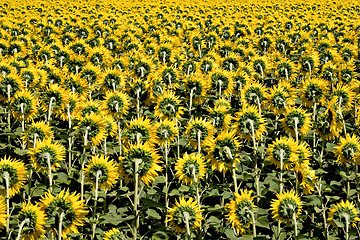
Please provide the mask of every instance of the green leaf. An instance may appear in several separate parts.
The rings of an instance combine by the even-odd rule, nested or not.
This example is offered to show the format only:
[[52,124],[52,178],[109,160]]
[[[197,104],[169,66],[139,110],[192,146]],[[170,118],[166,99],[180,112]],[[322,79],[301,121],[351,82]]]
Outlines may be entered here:
[[145,207],[157,207],[159,208],[164,209],[166,208],[165,205],[159,203],[149,199],[145,198],[141,198],[141,201]]
[[167,240],[169,239],[168,235],[164,232],[157,231],[159,232],[154,233],[152,236],[151,240]]
[[239,239],[235,236],[233,229],[226,229],[225,232],[226,237],[230,240],[235,240]]
[[268,229],[270,229],[269,225],[268,216],[266,215],[264,216],[258,217],[256,220],[256,226]]
[[146,213],[148,216],[148,217],[156,219],[161,219],[161,217],[156,210],[152,209],[148,209],[146,212]]

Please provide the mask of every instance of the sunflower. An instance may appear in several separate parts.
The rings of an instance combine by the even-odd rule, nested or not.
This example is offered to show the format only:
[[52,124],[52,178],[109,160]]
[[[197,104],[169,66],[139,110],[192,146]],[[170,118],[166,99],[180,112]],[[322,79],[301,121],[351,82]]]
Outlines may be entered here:
[[306,135],[311,129],[311,114],[307,112],[300,107],[294,107],[286,107],[284,115],[284,118],[279,121],[282,123],[282,126],[287,133],[292,135],[294,137],[299,133],[303,135]]
[[281,222],[289,222],[293,220],[295,214],[295,218],[296,218],[301,214],[302,208],[303,203],[301,202],[300,197],[295,193],[293,190],[285,192],[278,194],[276,194],[278,199],[272,200],[270,210],[272,210],[272,214],[274,219],[276,219]]
[[303,193],[306,195],[311,194],[314,190],[314,189],[316,182],[317,177],[316,175],[316,171],[310,168],[311,167],[306,165],[302,167],[300,171],[297,172],[298,178],[300,182],[300,186],[304,187],[303,188]]
[[349,110],[352,108],[355,98],[355,94],[351,87],[347,85],[342,85],[338,84],[336,86],[331,94],[332,99],[336,99],[335,109],[337,108],[338,111]]
[[88,178],[89,182],[93,185],[93,189],[95,189],[96,185],[96,180],[98,177],[98,188],[103,188],[101,189],[107,190],[111,189],[116,183],[117,180],[119,176],[117,164],[112,160],[109,161],[109,157],[105,157],[104,155],[100,155],[95,156],[92,156],[91,160],[88,162],[85,169],[85,173]]
[[212,169],[214,170],[216,169],[221,172],[225,172],[232,168],[237,166],[236,165],[240,160],[238,154],[241,146],[237,136],[236,135],[236,130],[231,130],[227,129],[222,131],[215,139],[210,141],[208,145],[209,145],[209,152],[208,157],[212,162]]
[[264,101],[266,96],[267,96],[266,89],[263,85],[258,82],[252,82],[247,84],[243,87],[241,94],[241,99],[244,101],[244,105],[249,106],[249,105],[252,106],[252,105],[260,108],[261,110],[263,102]]
[[38,111],[38,103],[35,98],[34,94],[27,90],[23,90],[16,92],[15,96],[12,98],[11,102],[11,106],[12,112],[15,118],[27,121],[32,120],[36,115]]
[[253,69],[261,79],[264,79],[265,76],[267,71],[268,71],[271,65],[270,62],[269,58],[265,56],[255,56],[252,60],[251,65]]
[[200,104],[204,101],[210,86],[209,82],[208,77],[207,77],[203,75],[191,75],[187,77],[184,83],[186,95],[192,98],[192,102],[195,104],[199,105]]
[[24,186],[26,181],[27,181],[27,170],[24,163],[21,161],[14,159],[8,158],[5,156],[4,158],[0,159],[0,167],[1,185],[0,194],[6,196],[6,186],[5,175],[9,176],[8,177],[9,187],[9,197],[11,197],[19,193]]
[[255,196],[251,196],[253,192],[252,190],[248,191],[247,189],[244,190],[240,189],[240,194],[235,192],[234,194],[235,200],[231,200],[229,204],[228,202],[225,206],[227,209],[228,213],[226,216],[234,229],[239,234],[245,234],[247,230],[250,226],[250,224],[255,224],[251,221],[253,221],[252,215],[257,207],[252,203]]
[[105,91],[114,91],[122,90],[125,86],[125,77],[124,73],[119,70],[109,68],[108,70],[107,68],[103,74],[101,79],[99,79],[99,82],[102,86],[102,90]]
[[42,100],[42,105],[45,110],[50,112],[49,116],[51,113],[60,114],[63,109],[68,102],[68,97],[70,93],[70,91],[65,89],[61,86],[57,84],[50,84],[45,92],[43,92],[41,102]]
[[18,219],[20,223],[24,222],[25,223],[23,228],[22,229],[21,233],[22,239],[27,240],[33,240],[38,239],[43,236],[45,232],[46,232],[44,228],[46,219],[45,213],[44,211],[38,204],[34,205],[29,202],[27,203],[23,203],[22,208],[18,216]]
[[0,80],[0,100],[4,101],[2,102],[6,102],[10,101],[10,98],[18,91],[23,89],[24,87],[22,82],[20,78],[17,74],[10,73],[4,77],[1,77]]
[[181,106],[181,100],[180,102],[178,95],[177,97],[173,91],[165,91],[162,96],[158,97],[158,99],[157,103],[155,107],[155,117],[161,119],[168,119],[170,120],[174,118],[178,119],[182,116],[184,107]]
[[179,200],[175,200],[175,204],[170,208],[168,208],[168,213],[166,216],[168,219],[164,222],[168,222],[170,227],[178,234],[185,233],[187,230],[187,220],[190,231],[194,228],[194,230],[201,227],[201,221],[206,219],[201,215],[203,210],[200,207],[197,202],[193,198],[189,198],[187,201],[184,197],[180,197]]
[[211,122],[203,118],[199,118],[197,117],[187,125],[185,134],[187,135],[189,143],[189,145],[193,146],[194,148],[198,148],[200,143],[200,145],[208,145],[208,143],[211,139],[213,137],[214,131],[214,127],[213,127]]
[[154,181],[157,176],[158,176],[158,172],[162,171],[162,167],[158,164],[161,164],[160,157],[150,143],[147,142],[143,144],[139,143],[135,145],[129,144],[129,147],[125,148],[124,154],[119,159],[119,165],[120,175],[125,177],[126,182],[134,181],[135,177],[135,166],[137,160],[139,164],[139,179],[147,185]]
[[79,109],[78,105],[81,103],[84,98],[79,96],[76,92],[75,94],[71,92],[70,92],[67,103],[66,103],[64,108],[61,109],[60,114],[60,118],[64,121],[71,121],[71,119],[75,119],[79,118],[79,114],[78,109]]
[[204,157],[196,153],[193,153],[189,155],[185,153],[182,158],[178,159],[175,165],[175,170],[178,171],[174,174],[179,180],[185,184],[199,183],[199,180],[203,179],[205,175],[206,171],[206,166]]
[[112,116],[110,115],[104,115],[103,117],[104,121],[104,125],[106,130],[107,137],[108,136],[114,137],[118,130],[118,126],[116,122]]
[[91,115],[87,115],[83,118],[81,120],[78,125],[78,126],[75,127],[75,129],[79,129],[81,133],[84,137],[84,141],[88,141],[89,138],[92,142],[94,146],[96,146],[100,144],[106,137],[106,132],[104,120],[100,115],[94,114],[89,114]]
[[300,97],[303,103],[308,107],[313,107],[313,106],[315,102],[323,105],[325,102],[325,95],[327,94],[328,90],[328,86],[327,82],[321,79],[317,78],[312,78],[308,79],[303,83]]
[[347,162],[351,163],[360,164],[359,154],[360,150],[360,139],[358,136],[354,135],[350,136],[350,134],[348,134],[344,137],[346,138],[340,137],[340,143],[335,147],[335,151],[334,152],[337,157],[337,161],[343,164],[347,163]]
[[280,84],[274,86],[270,89],[270,93],[268,93],[266,97],[269,109],[271,111],[276,115],[278,116],[286,110],[284,109],[288,106],[293,106],[295,103],[293,99],[293,96],[289,93],[285,87]]
[[91,114],[96,114],[96,115],[101,113],[100,104],[101,103],[97,100],[93,100],[91,99],[86,101],[82,101],[78,104],[77,105],[77,109],[75,110],[78,114],[77,118],[81,119]]
[[79,200],[81,194],[75,194],[77,193],[70,194],[69,191],[62,190],[59,194],[55,196],[48,192],[40,199],[40,206],[45,212],[48,219],[46,222],[50,229],[55,232],[58,228],[60,222],[62,222],[62,238],[66,238],[68,233],[78,233],[78,227],[84,225],[86,217],[85,216],[89,213],[85,204],[85,200]]
[[56,142],[52,143],[52,139],[48,138],[47,139],[43,139],[45,140],[41,142],[40,141],[36,143],[36,147],[32,149],[31,150],[28,154],[30,156],[30,160],[34,166],[35,170],[38,172],[42,172],[45,174],[47,174],[49,170],[48,161],[50,160],[51,169],[54,170],[59,167],[60,167],[60,163],[65,160],[65,147],[60,143],[56,141]]
[[315,68],[319,67],[320,61],[318,52],[314,51],[315,52],[310,52],[303,55],[299,61],[301,71],[304,73],[309,73],[311,78],[312,73],[314,72]]
[[124,240],[128,239],[124,236],[123,232],[122,232],[117,228],[112,228],[112,229],[105,232],[104,231],[104,235],[103,240]]
[[48,138],[52,139],[54,134],[51,130],[51,126],[47,124],[43,121],[38,121],[40,122],[33,122],[28,128],[23,135],[22,139],[29,144],[29,147],[33,147],[36,143],[36,141],[40,141],[41,142]]
[[346,225],[346,217],[350,228],[355,228],[360,220],[359,216],[358,218],[358,213],[359,213],[356,209],[354,203],[347,200],[344,203],[343,199],[341,202],[336,204],[336,205],[329,209],[329,216],[327,220],[334,228],[338,228],[337,223],[341,223],[345,225]]
[[223,70],[215,69],[211,74],[210,72],[211,88],[214,92],[215,91],[221,96],[222,94],[228,96],[233,92],[234,85],[233,82],[233,73]]
[[[339,136],[343,128],[343,126],[342,121],[338,118],[336,113],[335,112],[332,108],[328,106],[324,112],[316,116],[315,128],[318,135],[322,138],[328,140],[332,140]],[[330,105],[336,101],[336,99],[332,99],[334,100],[330,101]]]
[[221,107],[210,108],[208,109],[209,113],[209,119],[211,119],[213,126],[218,129],[226,128],[230,125],[232,118],[231,114],[228,113],[228,108],[224,106],[219,106]]
[[[269,144],[269,146],[267,150],[269,154],[267,158],[268,160],[279,168],[287,169],[291,168],[296,161],[298,157],[297,150],[297,145],[294,140],[293,138],[281,137],[282,138],[276,140],[271,144]],[[283,166],[281,166],[281,158],[282,160]]]
[[159,122],[154,125],[154,134],[155,138],[154,142],[155,142],[160,145],[165,145],[165,142],[169,143],[175,141],[176,136],[179,134],[179,129],[176,125],[176,122],[168,120],[164,120]]
[[111,114],[113,117],[117,119],[127,114],[130,106],[129,96],[126,93],[117,91],[113,92],[114,91],[107,91],[106,93],[103,101],[101,101],[101,109],[107,113],[107,114]]
[[142,117],[137,119],[132,119],[128,125],[127,123],[126,129],[127,127],[123,140],[129,144],[141,143],[142,142],[154,141],[155,134],[153,125],[148,117]]
[[235,125],[238,133],[239,133],[240,137],[244,137],[245,138],[249,141],[254,137],[255,139],[259,140],[266,131],[266,123],[264,118],[259,113],[258,109],[254,106],[250,106],[246,107],[243,107],[241,111],[236,113],[235,119],[236,121]]
[[0,195],[0,229],[4,228],[7,224],[7,222],[9,219],[9,215],[7,213],[7,207],[6,198]]
[[291,61],[287,59],[283,59],[283,57],[279,62],[274,64],[275,66],[277,77],[280,79],[286,80],[288,82],[292,82],[297,77],[298,67]]
[[297,157],[294,168],[293,167],[292,171],[298,172],[305,168],[309,167],[310,165],[309,159],[311,155],[311,153],[308,144],[305,142],[303,141],[296,145],[297,151],[296,149]]
[[68,90],[74,94],[76,93],[77,94],[82,97],[86,98],[89,94],[89,88],[87,83],[85,79],[80,77],[81,76],[77,75],[71,73],[69,76],[64,77],[64,80],[62,84],[65,88],[67,90]]
[[229,101],[225,98],[223,97],[221,97],[217,99],[214,103],[214,108],[216,108],[225,107],[228,112],[231,108],[231,104],[230,101]]

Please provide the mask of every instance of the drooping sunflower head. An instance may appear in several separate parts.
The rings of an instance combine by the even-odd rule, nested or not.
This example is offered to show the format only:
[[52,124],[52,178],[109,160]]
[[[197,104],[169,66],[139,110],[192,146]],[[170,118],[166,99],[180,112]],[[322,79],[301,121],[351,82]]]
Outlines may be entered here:
[[199,144],[202,145],[208,145],[208,143],[211,139],[214,133],[214,128],[212,125],[212,123],[204,118],[196,118],[188,124],[185,128],[186,128],[186,130],[185,134],[187,135],[189,144],[195,148],[199,148]]
[[163,121],[161,121],[155,124],[154,128],[155,142],[159,144],[160,145],[164,145],[166,141],[168,145],[170,143],[174,141],[175,141],[176,136],[179,134],[179,129],[176,125],[176,123],[175,121],[165,120]]
[[92,156],[91,160],[88,162],[85,168],[85,173],[88,178],[88,180],[92,183],[94,190],[96,186],[96,181],[98,181],[98,188],[103,188],[101,189],[107,190],[111,189],[116,183],[117,180],[119,176],[117,164],[112,160],[109,160],[109,157],[105,157],[104,155],[99,155],[95,156]]
[[86,141],[91,140],[93,145],[96,146],[102,143],[102,142],[106,137],[106,131],[105,127],[104,120],[100,115],[94,114],[89,114],[91,115],[87,115],[83,118],[81,120],[77,126],[75,128],[80,130],[81,133],[84,139],[84,142],[88,142]]
[[2,78],[1,76],[0,81],[0,86],[1,84],[0,91],[0,100],[4,102],[9,102],[11,99],[15,94],[15,93],[24,88],[23,84],[20,78],[17,74],[13,73],[11,73]]
[[182,158],[179,158],[176,163],[175,168],[176,171],[175,175],[179,180],[185,184],[190,184],[194,183],[198,184],[205,176],[206,170],[206,166],[204,157],[196,153],[193,153],[189,155],[185,153]]
[[344,203],[343,199],[341,202],[336,204],[336,205],[329,209],[329,216],[327,220],[334,228],[338,228],[337,223],[341,223],[345,226],[347,221],[348,223],[350,228],[355,228],[360,219],[358,216],[359,212],[357,211],[354,203],[347,200]]
[[162,167],[158,164],[161,164],[160,157],[155,150],[151,144],[147,142],[143,144],[140,143],[135,145],[130,144],[128,148],[125,148],[124,154],[119,159],[120,163],[119,164],[120,175],[125,177],[125,182],[135,181],[135,176],[137,172],[139,175],[139,180],[143,182],[147,185],[154,181],[157,176],[158,176],[158,172],[162,171]]
[[80,194],[75,193],[70,194],[69,191],[62,190],[59,194],[55,196],[48,192],[40,199],[40,207],[44,210],[47,217],[46,223],[51,231],[57,231],[60,221],[62,222],[62,237],[66,238],[68,233],[78,233],[78,227],[84,225],[85,221],[85,216],[89,213],[85,204],[85,200],[79,200]]
[[105,91],[116,91],[124,89],[125,85],[125,80],[126,76],[125,73],[122,72],[117,69],[113,69],[109,68],[110,69],[106,69],[102,76],[101,80],[99,80],[102,85],[102,90]]
[[113,228],[109,230],[105,232],[104,231],[104,236],[103,240],[125,240],[127,239],[125,235],[117,228]]
[[11,107],[14,117],[20,120],[30,121],[31,120],[35,117],[38,111],[38,103],[35,98],[34,94],[27,90],[20,90],[22,91],[18,91],[12,99],[11,102]]
[[123,140],[129,144],[143,143],[145,142],[154,141],[154,128],[153,124],[148,117],[142,117],[137,119],[132,119],[128,125],[127,123],[127,127],[125,135],[123,139]]
[[292,191],[288,191],[278,194],[277,195],[277,199],[272,200],[270,210],[272,210],[272,214],[274,219],[276,219],[281,222],[289,222],[296,218],[301,214],[302,208],[303,202],[302,204],[300,197],[294,192],[296,191],[290,190]]
[[256,106],[261,108],[263,104],[263,101],[266,100],[267,92],[266,94],[266,89],[263,85],[258,82],[253,82],[246,84],[243,88],[241,94],[241,99],[246,103],[243,105],[252,106]]
[[232,119],[231,113],[230,115],[228,112],[228,108],[224,106],[220,106],[222,107],[209,108],[209,118],[212,122],[213,126],[218,129],[221,129],[226,128],[229,126]]
[[304,165],[297,173],[299,181],[300,181],[300,186],[303,187],[303,193],[306,195],[311,194],[314,190],[315,185],[318,177],[316,175],[316,171],[312,169],[311,168],[309,165]]
[[236,167],[236,164],[240,161],[238,155],[239,150],[241,145],[236,135],[236,129],[231,130],[227,129],[221,132],[216,138],[209,143],[209,157],[212,162],[212,169],[214,170],[216,169],[221,172],[225,172],[229,170],[233,167]]
[[46,232],[44,227],[45,225],[46,216],[44,211],[38,204],[34,205],[29,202],[30,203],[23,203],[22,208],[18,216],[19,223],[25,222],[24,226],[25,226],[22,230],[21,235],[23,240],[30,240],[37,239],[43,236]]
[[358,136],[354,135],[347,134],[345,138],[341,137],[340,138],[340,143],[335,147],[335,151],[334,152],[337,157],[337,161],[343,164],[349,163],[360,164],[359,154],[360,150],[360,140]]
[[5,157],[0,159],[0,176],[2,176],[0,180],[1,187],[0,192],[1,195],[6,196],[6,189],[7,183],[8,181],[9,191],[9,197],[11,197],[18,193],[20,193],[21,190],[24,186],[27,179],[27,171],[24,163],[18,160],[9,158],[11,157]]
[[312,124],[311,121],[311,114],[307,112],[300,107],[294,107],[296,106],[292,107],[287,107],[284,116],[284,118],[280,120],[282,124],[282,126],[287,133],[292,135],[294,137],[298,134],[306,135],[311,129]]
[[191,75],[186,78],[184,85],[185,83],[185,89],[187,96],[187,97],[191,98],[193,103],[196,104],[201,104],[205,99],[206,94],[210,87],[209,78],[204,75]]
[[265,135],[266,129],[266,124],[265,120],[260,114],[258,110],[255,106],[246,106],[248,107],[243,107],[241,111],[236,113],[236,129],[240,136],[246,138],[249,142],[254,137],[255,139],[259,140],[264,133]]
[[105,97],[105,98],[102,102],[102,110],[106,111],[106,113],[111,114],[113,117],[118,118],[122,116],[127,114],[130,106],[129,96],[126,93],[117,91],[113,92],[114,91],[107,91]]
[[175,118],[179,119],[182,116],[184,107],[181,106],[181,101],[178,96],[177,97],[173,91],[165,91],[162,96],[159,97],[157,103],[155,107],[155,117],[162,119],[168,119],[170,120]]
[[99,101],[90,99],[91,100],[82,101],[77,105],[77,109],[76,110],[78,114],[77,118],[82,119],[87,116],[93,114],[100,114],[101,112],[101,106]]
[[328,140],[332,140],[339,136],[342,131],[343,127],[342,120],[337,117],[337,113],[330,107],[336,102],[336,99],[334,99],[328,103],[329,105],[327,109],[322,113],[317,115],[316,117],[315,128],[317,133],[324,139]]
[[61,85],[55,84],[50,84],[47,88],[47,89],[42,95],[41,99],[43,108],[47,111],[54,112],[52,113],[59,114],[68,102],[68,97],[70,93],[70,91],[69,90],[65,90]]
[[284,112],[286,107],[288,106],[292,106],[295,104],[293,98],[293,97],[286,89],[286,88],[279,84],[279,85],[271,87],[269,95],[268,93],[267,96],[267,101],[270,112],[271,110],[275,115],[279,116],[282,112]]
[[279,168],[286,169],[288,169],[292,167],[296,161],[298,157],[297,150],[298,150],[297,145],[294,140],[293,138],[282,137],[282,138],[276,140],[271,144],[270,144],[268,149],[266,150],[270,153],[269,154],[267,159]]
[[247,189],[244,190],[240,189],[240,194],[236,192],[234,194],[235,200],[231,200],[229,204],[228,202],[225,207],[227,208],[228,213],[226,216],[234,229],[239,234],[245,234],[247,230],[253,222],[252,221],[252,213],[253,215],[256,208],[253,202],[254,196],[251,196],[253,192],[252,190],[248,191]]
[[211,73],[210,74],[211,88],[212,88],[214,92],[215,92],[220,95],[218,96],[224,95],[229,96],[233,91],[234,86],[233,81],[233,73],[223,70],[216,69]]
[[22,138],[23,140],[29,144],[29,147],[33,147],[37,140],[38,141],[43,141],[48,138],[53,138],[53,131],[51,131],[51,126],[47,124],[43,121],[39,121],[41,122],[33,122],[26,130]]
[[279,62],[275,64],[277,75],[280,79],[283,79],[287,81],[287,82],[291,82],[296,78],[298,70],[297,66],[292,62],[286,59],[286,60],[284,59],[283,61],[279,61]]
[[225,107],[228,112],[231,108],[231,105],[230,100],[229,102],[226,98],[222,97],[218,99],[217,99],[214,104],[214,108]]
[[179,200],[175,200],[175,203],[172,208],[168,208],[168,213],[165,217],[169,218],[165,221],[168,222],[170,227],[178,234],[187,232],[186,222],[188,222],[190,230],[195,230],[201,227],[201,221],[205,219],[201,214],[203,210],[201,209],[196,200],[190,197],[188,201],[182,196]]
[[117,132],[118,128],[118,126],[114,118],[110,115],[105,115],[103,116],[104,122],[104,126],[106,130],[106,135],[109,136],[114,137]]
[[334,89],[331,95],[332,99],[336,99],[336,104],[332,105],[334,106],[332,107],[338,111],[350,110],[352,108],[355,98],[355,94],[351,87],[347,85],[344,85],[338,84]]
[[37,172],[41,172],[45,174],[49,173],[49,164],[50,162],[51,170],[55,170],[56,168],[60,167],[60,163],[65,160],[65,150],[64,146],[60,143],[56,142],[52,143],[52,139],[48,138],[41,142],[36,142],[36,147],[34,148],[28,153],[30,157],[30,160],[33,164]]
[[301,94],[301,99],[306,106],[311,107],[312,107],[315,102],[317,103],[324,104],[325,98],[326,93],[327,95],[328,88],[328,84],[324,80],[317,78],[310,78],[312,79],[307,79],[303,84]]

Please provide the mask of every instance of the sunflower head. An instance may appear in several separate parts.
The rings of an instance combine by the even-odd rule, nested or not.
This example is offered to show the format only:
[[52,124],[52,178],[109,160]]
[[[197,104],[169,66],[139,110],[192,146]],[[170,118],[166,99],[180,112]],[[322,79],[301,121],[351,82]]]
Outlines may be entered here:
[[88,178],[88,179],[92,184],[94,189],[96,185],[96,181],[98,181],[98,187],[103,189],[106,190],[111,189],[116,182],[119,176],[117,164],[112,160],[109,160],[109,157],[104,157],[104,155],[99,155],[101,156],[92,156],[91,160],[87,163],[85,170],[85,173]]
[[180,200],[176,200],[174,205],[170,208],[168,208],[168,213],[165,217],[169,218],[165,221],[169,223],[169,226],[178,234],[187,232],[187,222],[188,222],[190,230],[194,230],[201,227],[201,221],[205,219],[201,216],[202,210],[196,201],[192,197],[187,200],[183,197],[178,199]]
[[37,239],[43,236],[46,232],[44,227],[45,225],[46,216],[44,211],[38,204],[34,205],[29,202],[30,203],[23,203],[22,209],[21,210],[18,216],[19,223],[25,222],[25,226],[27,226],[22,229],[21,235],[23,239],[29,240],[33,239]]
[[284,117],[281,121],[284,129],[287,133],[292,135],[294,137],[298,134],[306,135],[311,129],[312,124],[311,121],[311,114],[306,112],[306,111],[301,108],[293,107],[287,107],[285,112]]
[[274,219],[276,219],[281,222],[288,222],[292,221],[292,219],[296,218],[301,214],[302,208],[303,203],[301,201],[299,196],[292,190],[290,191],[285,192],[278,194],[277,195],[277,199],[273,200],[272,199],[270,211],[271,210],[272,210],[272,214]]
[[127,127],[125,135],[124,140],[130,144],[134,144],[142,142],[154,141],[154,127],[149,118],[145,117],[146,118],[142,117],[137,119],[132,119],[128,125],[127,123]]
[[181,100],[180,102],[178,95],[177,97],[173,91],[165,91],[162,96],[159,96],[157,103],[155,107],[155,117],[162,119],[172,119],[176,118],[178,119],[182,116],[184,107],[181,106]]
[[193,146],[194,148],[198,148],[199,143],[200,144],[207,145],[207,144],[211,139],[214,133],[214,127],[213,127],[211,122],[203,118],[195,118],[194,120],[189,123],[186,127],[186,132],[184,133],[188,136],[189,145]]
[[7,213],[7,208],[6,197],[3,197],[1,194],[0,196],[0,229],[4,228],[7,224],[8,219],[9,221],[9,215]]
[[255,106],[244,106],[240,112],[236,113],[236,128],[241,137],[245,137],[250,142],[253,137],[256,139],[260,139],[262,135],[266,132],[266,124],[265,120],[260,114],[258,110]]
[[18,160],[9,158],[11,157],[5,157],[0,159],[0,172],[1,180],[0,178],[1,185],[0,194],[6,196],[6,186],[8,181],[9,187],[9,197],[11,197],[18,193],[20,193],[21,190],[24,186],[27,179],[27,170],[24,163]]
[[120,230],[116,228],[113,228],[109,230],[104,233],[104,237],[103,240],[125,240],[126,238],[126,237]]
[[346,138],[340,137],[340,143],[335,147],[335,151],[334,152],[337,157],[337,161],[341,163],[342,164],[346,164],[347,162],[351,163],[360,164],[359,154],[360,150],[360,140],[358,136],[354,135],[347,134],[345,137]]
[[177,171],[175,174],[176,177],[185,184],[199,183],[199,180],[203,179],[205,175],[206,171],[206,168],[205,159],[201,156],[199,154],[193,153],[189,155],[185,153],[182,158],[179,158],[175,166],[175,170]]
[[34,94],[27,90],[20,90],[22,91],[18,91],[12,99],[11,102],[11,106],[13,114],[15,118],[23,120],[28,121],[32,120],[36,115],[38,111],[38,104],[35,98]]
[[111,91],[107,91],[105,97],[105,99],[101,102],[102,104],[101,106],[102,110],[116,118],[120,118],[122,116],[127,114],[130,106],[129,96],[126,93],[117,91],[115,92]]
[[270,153],[269,154],[267,159],[272,163],[275,164],[278,168],[287,169],[291,168],[293,166],[296,161],[298,157],[297,151],[298,147],[293,138],[282,137],[282,138],[276,140],[271,144],[270,144],[268,149],[266,150]]
[[168,120],[163,120],[165,121],[161,121],[155,124],[154,128],[155,142],[159,144],[160,145],[164,145],[166,141],[168,143],[175,141],[176,136],[179,134],[179,130],[177,126],[176,127],[176,122]]
[[232,226],[238,234],[245,234],[247,230],[252,222],[252,214],[254,214],[256,207],[253,203],[254,196],[251,196],[253,192],[252,190],[248,191],[247,189],[243,190],[241,188],[240,193],[234,193],[235,200],[231,200],[226,206],[228,213],[226,216],[228,220],[232,225]]
[[355,228],[360,219],[358,216],[359,212],[356,210],[355,205],[354,203],[347,200],[344,203],[343,199],[341,202],[336,204],[336,205],[329,209],[329,216],[327,220],[334,228],[338,228],[339,223],[343,225],[344,227],[346,224],[347,221],[348,223],[350,228]]

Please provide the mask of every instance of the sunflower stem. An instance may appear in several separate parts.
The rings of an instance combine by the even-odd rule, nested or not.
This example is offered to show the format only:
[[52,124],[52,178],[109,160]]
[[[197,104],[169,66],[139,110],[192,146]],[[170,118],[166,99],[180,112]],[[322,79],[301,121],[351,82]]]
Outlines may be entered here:
[[258,170],[259,172],[257,165],[257,146],[255,136],[254,124],[253,120],[248,120],[250,124],[252,133],[252,137],[254,148],[255,166],[255,171],[256,175],[255,176],[255,180],[257,196],[257,201],[259,201],[260,192],[259,183],[259,177]]
[[51,97],[50,100],[49,104],[48,117],[48,125],[50,123],[52,110],[52,104],[55,99],[55,97]]
[[105,137],[104,142],[104,155],[106,158],[107,154],[107,141]]
[[[165,195],[165,201],[166,209],[168,209],[168,185],[169,187],[168,182],[168,151],[167,140],[165,140],[165,154],[164,153],[165,159],[165,192],[166,190]],[[168,224],[167,222],[166,222],[165,223],[166,228]],[[167,138],[166,133],[165,134],[165,139]]]
[[[180,136],[178,131],[177,138],[177,157],[180,158]],[[178,122],[177,118],[175,116],[175,120],[176,126],[178,129],[180,128]]]
[[7,212],[8,219],[7,221],[6,230],[7,234],[9,233],[10,215],[9,209],[10,207],[10,200],[9,193],[10,187],[9,182],[10,176],[8,172],[6,170],[3,174],[3,177],[5,181],[6,192]]
[[33,171],[33,167],[31,167],[30,170],[28,182],[28,202],[30,202],[31,198],[31,187],[32,179]]
[[[316,101],[313,100],[313,120],[314,124],[316,120],[316,108],[317,106]],[[313,141],[313,151],[315,151],[316,143],[316,133],[315,128],[314,126]]]
[[133,239],[136,240],[137,238],[137,231],[139,227],[139,223],[138,206],[139,197],[138,194],[139,176],[139,165],[141,164],[142,160],[143,159],[136,159],[134,160],[135,168],[135,183],[134,200],[134,209],[135,221],[136,221],[133,232]]
[[51,194],[52,191],[52,170],[51,172],[52,168],[50,158],[51,157],[49,152],[44,153],[46,154],[48,169],[49,173],[48,171],[49,183],[49,190]]
[[200,156],[201,152],[201,132],[200,129],[197,133],[198,147],[198,153]]
[[189,213],[185,211],[183,214],[184,219],[186,224],[187,235],[190,237],[191,232],[190,231],[189,221],[190,215]]
[[294,211],[293,216],[294,226],[295,236],[298,236],[297,221],[295,212]]
[[304,62],[308,65],[309,71],[309,79],[311,79],[311,75],[312,69],[311,63],[308,61]]
[[193,94],[195,90],[195,88],[192,88],[190,92],[190,97],[189,110],[190,122],[192,119],[191,110],[192,108]]
[[296,116],[294,119],[294,126],[295,124],[294,129],[295,127],[294,131],[295,130],[296,143],[298,144],[298,122],[299,120]]
[[21,234],[22,230],[25,225],[26,224],[30,223],[30,219],[29,218],[25,218],[27,219],[24,219],[21,223],[19,227],[19,230],[16,240],[20,240],[21,238]]
[[280,195],[283,191],[283,160],[284,150],[282,149],[280,149]]
[[345,219],[346,222],[345,227],[345,239],[348,240],[349,238],[349,215],[346,213],[343,214],[343,215]]
[[58,240],[61,240],[62,238],[62,232],[63,218],[65,217],[65,213],[63,212],[62,211],[59,217],[59,221],[58,232]]
[[22,120],[21,124],[22,128],[22,132],[24,132],[25,128],[25,124],[24,113],[24,103],[21,103],[20,105],[22,116]]
[[[11,92],[11,85],[8,84],[7,87],[7,92],[8,102],[9,106],[7,120],[8,118],[8,128],[11,132],[11,107],[10,102],[11,94],[10,90]],[[11,139],[9,134],[8,139],[9,144],[11,144]]]
[[287,83],[289,79],[288,73],[288,69],[286,67],[284,68],[286,79]]
[[118,131],[119,145],[119,156],[123,155],[122,154],[122,149],[121,136],[121,132],[120,121],[118,121]]
[[339,100],[338,112],[341,118],[343,123],[344,132],[345,136],[347,133],[346,129],[345,120],[342,113],[341,106],[342,101],[342,97],[340,97]]
[[141,88],[137,89],[136,93],[137,97],[137,118],[141,117],[140,116],[140,98],[139,100],[140,96],[141,89],[139,89]]
[[252,211],[248,209],[247,210],[250,214],[252,218],[253,233],[253,237],[255,238],[257,237],[256,228],[256,223],[255,216],[253,212],[254,211]]

